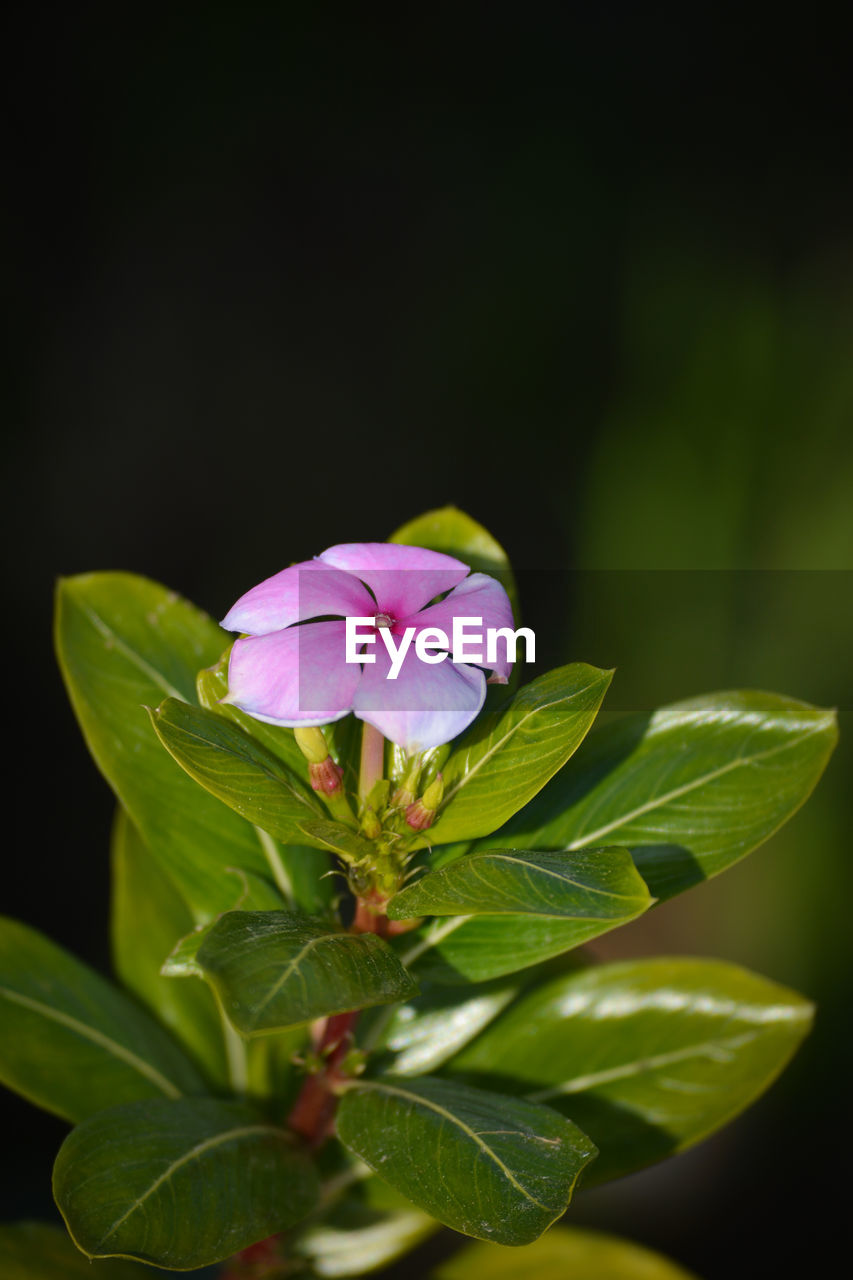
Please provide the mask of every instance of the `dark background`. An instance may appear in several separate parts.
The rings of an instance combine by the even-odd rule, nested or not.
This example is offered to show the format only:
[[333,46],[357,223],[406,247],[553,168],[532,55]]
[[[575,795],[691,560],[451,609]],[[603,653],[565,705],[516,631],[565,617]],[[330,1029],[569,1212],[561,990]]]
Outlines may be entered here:
[[[608,706],[620,711],[742,683],[841,707],[842,734],[853,706],[853,435],[853,242],[848,45],[815,8],[790,27],[694,5],[688,16],[618,5],[553,15],[470,7],[382,15],[280,6],[178,6],[178,10],[82,5],[14,12],[6,45],[8,376],[6,386],[5,589],[10,600],[6,730],[23,772],[6,793],[17,824],[6,854],[3,907],[105,967],[109,798],[77,734],[50,651],[51,590],[56,575],[123,567],[165,581],[219,617],[256,580],[338,541],[380,539],[420,510],[454,501],[489,527],[512,554],[542,665],[576,659],[620,667]],[[845,741],[807,810],[747,863],[602,943],[601,955],[680,951],[740,960],[819,999],[818,1030],[783,1079],[747,1116],[693,1153],[576,1201],[571,1220],[592,1222],[670,1252],[709,1280],[773,1275],[801,1253],[819,1269],[848,1089],[850,753]],[[2,1106],[8,1158],[2,1217],[51,1215],[48,1166],[65,1127],[6,1095]]]

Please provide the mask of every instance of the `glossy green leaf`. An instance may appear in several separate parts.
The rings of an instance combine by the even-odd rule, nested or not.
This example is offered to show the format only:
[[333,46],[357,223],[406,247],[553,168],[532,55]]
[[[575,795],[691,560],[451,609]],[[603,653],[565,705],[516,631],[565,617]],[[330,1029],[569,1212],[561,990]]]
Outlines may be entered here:
[[549,1108],[427,1076],[414,1081],[392,1076],[349,1083],[341,1099],[337,1119],[338,1135],[345,1146],[412,1202],[443,1223],[471,1236],[507,1244],[525,1244],[535,1239],[565,1210],[582,1169],[595,1155],[595,1147],[578,1128]]
[[[296,743],[293,729],[264,722],[254,718],[233,705],[223,701],[228,692],[227,673],[231,647],[217,663],[199,672],[197,678],[198,701],[202,707],[214,711],[235,723],[285,764],[298,779],[306,780],[308,776],[307,762]],[[344,786],[354,793],[357,788],[362,723],[350,715],[323,727],[323,731],[332,757],[344,770]]]
[[121,1259],[104,1260],[93,1263],[76,1247],[64,1227],[38,1222],[22,1222],[0,1225],[0,1274],[4,1280],[143,1280],[152,1278],[150,1269],[136,1263]]
[[514,849],[497,849],[466,855],[441,869],[426,874],[396,895],[388,905],[388,916],[394,920],[425,916],[531,913],[542,916],[623,921],[637,916],[651,904],[650,896],[626,849],[605,848],[575,852],[533,852]]
[[466,855],[415,882],[391,900],[388,913],[393,919],[425,914],[453,917],[424,925],[404,953],[407,965],[417,962],[418,974],[440,983],[479,982],[518,971],[569,950],[643,913],[653,901],[627,850],[603,849],[565,854],[496,850]]
[[176,983],[163,976],[161,967],[178,940],[193,929],[193,917],[184,901],[150,853],[125,811],[117,808],[111,840],[112,883],[111,938],[114,969],[124,985],[147,1006],[191,1054],[212,1085],[221,1086],[228,1084],[227,1063],[220,1016],[211,992],[197,984],[191,990],[186,984]]
[[458,841],[488,835],[531,799],[575,751],[592,724],[613,674],[584,664],[573,664],[542,675],[515,695],[505,707],[474,726],[450,756],[444,770],[445,794],[439,819],[420,841],[428,844]]
[[324,1214],[322,1221],[302,1232],[294,1243],[294,1250],[311,1263],[311,1274],[323,1277],[362,1276],[388,1264],[396,1258],[408,1252],[440,1228],[435,1219],[414,1207],[385,1183],[374,1176],[363,1180]]
[[145,707],[158,704],[165,696],[195,700],[195,675],[200,665],[216,660],[227,637],[208,617],[160,585],[130,574],[101,572],[64,580],[58,585],[55,634],[58,659],[72,703],[93,756],[167,876],[173,880],[198,921],[207,919],[225,906],[231,888],[223,883],[224,867],[242,867],[262,873],[267,868],[263,852],[253,828],[195,784],[163,750],[152,729]]
[[54,1195],[71,1234],[80,1249],[91,1257],[126,1256],[178,1271],[215,1263],[258,1241],[293,1226],[312,1210],[318,1198],[318,1183],[312,1163],[281,1127],[262,1122],[254,1111],[239,1104],[200,1098],[137,1103],[100,1112],[73,1131],[61,1146],[54,1169]]
[[516,619],[518,615],[518,603],[516,585],[506,552],[488,531],[464,512],[453,506],[446,507],[429,511],[398,528],[389,538],[390,542],[423,547],[453,556],[469,565],[473,571],[484,573],[497,579],[503,586],[509,596]]
[[296,743],[293,729],[269,724],[254,718],[235,706],[223,701],[228,692],[227,674],[231,646],[212,667],[202,668],[196,675],[196,689],[198,702],[202,708],[216,713],[238,725],[247,735],[253,738],[285,764],[295,777],[301,780],[307,780],[307,763]]
[[[206,974],[197,959],[199,949],[214,926],[214,922],[197,927],[177,943],[161,966],[163,980],[186,992],[189,998],[198,998],[199,994],[213,1003],[224,1040],[227,1069],[227,1083],[232,1092],[258,1100],[274,1098],[279,1108],[294,1089],[298,1078],[293,1063],[293,1054],[301,1050],[305,1036],[303,1031],[279,1033],[247,1044],[234,1029],[222,1007],[218,992],[201,982],[173,983],[172,979],[189,976],[204,979]],[[284,904],[280,893],[268,880],[240,870],[231,874],[234,888],[239,890],[232,903],[233,907],[251,911],[280,910]]]
[[452,985],[467,982],[478,983],[519,971],[571,951],[623,923],[625,919],[589,918],[561,918],[523,914],[459,916],[433,920],[399,942],[398,947],[403,963],[414,968],[418,980]]
[[162,744],[184,770],[203,787],[251,823],[282,839],[298,838],[301,834],[299,824],[303,819],[322,818],[324,814],[309,788],[276,756],[238,726],[221,715],[168,697],[151,714],[153,726]]
[[[197,927],[178,941],[161,966],[161,972],[164,976],[173,977],[193,976],[204,977],[204,972],[197,959],[198,951],[220,917],[206,924]],[[228,909],[257,912],[266,911],[281,911],[284,905],[280,895],[267,880],[241,872],[235,872],[235,889],[239,881],[240,889]]]
[[[297,1087],[299,1074],[294,1068],[293,1055],[301,1051],[306,1037],[304,1028],[269,1034],[248,1042],[234,1029],[223,1008],[218,991],[205,983],[197,982],[172,984],[193,993],[203,992],[207,999],[213,999],[222,1023],[227,1052],[229,1085],[236,1092],[260,1100],[275,1097],[278,1110],[285,1107]],[[187,976],[205,979],[206,973],[197,958],[199,949],[215,925],[216,921],[198,927],[179,941],[163,964],[161,971],[166,981]],[[248,911],[280,911],[284,905],[280,893],[267,881],[244,871],[234,875],[235,889],[239,883],[240,889],[232,904],[233,909]]]
[[[418,1075],[434,1071],[471,1041],[525,990],[586,966],[582,951],[573,951],[549,958],[538,964],[496,979],[452,984],[446,971],[437,984],[424,979],[419,966],[415,965],[422,990],[417,997],[394,1007],[367,1011],[360,1020],[359,1043],[369,1050],[396,1055],[381,1068],[397,1075]],[[392,940],[401,956],[423,941],[414,934]],[[438,921],[438,928],[449,922]]]
[[450,1064],[449,1070],[477,1083],[514,1092],[560,1110],[589,1133],[601,1152],[590,1177],[597,1182],[625,1174],[698,1142],[744,1109],[773,1082],[810,1028],[813,1006],[798,994],[730,964],[690,958],[641,960],[593,967],[560,978],[526,994],[500,1016]]
[[596,1231],[558,1226],[537,1241],[521,1250],[477,1242],[466,1246],[430,1273],[430,1280],[520,1280],[585,1280],[696,1280],[691,1274],[661,1255],[638,1245]]
[[306,1023],[320,1017],[409,998],[418,988],[388,944],[374,934],[353,934],[330,930],[326,924],[280,911],[234,911],[224,914],[206,934],[195,960],[219,995],[230,1021],[246,1036]]
[[462,987],[426,987],[418,997],[395,1008],[391,1017],[373,1032],[368,1022],[366,1039],[360,1030],[359,1042],[395,1053],[391,1070],[398,1076],[415,1076],[431,1072],[457,1053],[483,1030],[521,991],[524,980],[517,978],[505,978],[473,987],[469,984]]
[[141,1098],[176,1098],[186,1092],[203,1092],[206,1086],[198,1069],[153,1018],[89,968],[32,929],[16,921],[0,917],[0,1080],[36,1104],[65,1118],[78,1120],[104,1107]]
[[578,848],[612,841],[632,848],[639,869],[654,896],[665,899],[725,869],[763,842],[796,811],[812,791],[838,738],[834,713],[772,694],[748,691],[715,694],[667,706],[650,716],[633,716],[597,731],[540,796],[508,824],[500,839],[534,848]]
[[[324,878],[329,870],[329,860],[325,853],[309,846],[283,845],[267,832],[258,829],[258,834],[276,884],[285,896],[289,906],[301,909],[310,914],[322,912],[330,905],[335,893],[334,885],[330,878]],[[196,685],[199,703],[204,708],[218,713],[231,720],[280,759],[299,780],[307,777],[307,762],[296,744],[293,729],[271,725],[254,719],[232,705],[220,702],[227,693],[227,670],[230,648],[219,662],[198,672]]]

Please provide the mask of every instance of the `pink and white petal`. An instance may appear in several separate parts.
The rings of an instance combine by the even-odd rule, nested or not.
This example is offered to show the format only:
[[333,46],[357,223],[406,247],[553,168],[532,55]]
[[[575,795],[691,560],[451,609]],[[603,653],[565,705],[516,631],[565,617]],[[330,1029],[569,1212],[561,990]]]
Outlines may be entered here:
[[[427,627],[437,627],[444,631],[452,643],[453,617],[467,617],[481,619],[483,631],[494,628],[514,628],[512,608],[507,593],[497,580],[481,573],[473,573],[450,592],[445,599],[403,620],[398,626],[398,630],[414,625],[418,632]],[[486,661],[486,643],[484,635],[482,650],[482,661],[476,664],[494,670],[497,683],[506,683],[513,664],[508,657],[506,639],[498,638],[496,646],[497,659],[491,664]],[[465,648],[476,653],[479,646],[468,640]],[[470,636],[478,629],[471,626],[465,629]]]
[[254,635],[265,635],[313,618],[325,615],[356,616],[374,616],[375,602],[357,577],[335,568],[316,558],[292,565],[260,583],[242,596],[235,604],[221,623],[224,629]]
[[352,709],[354,696],[361,677],[361,666],[345,662],[345,622],[330,621],[306,624],[266,635],[237,640],[233,646],[229,663],[227,702],[264,722],[294,727],[326,724],[341,718]]
[[468,566],[451,556],[423,548],[387,543],[353,543],[336,545],[321,553],[320,560],[355,575],[367,583],[375,595],[379,610],[396,618],[407,616],[424,607],[429,601],[463,581],[469,572]]
[[377,645],[375,664],[366,665],[353,702],[354,715],[376,727],[386,737],[410,753],[429,749],[450,741],[470,725],[482,707],[486,694],[486,679],[478,668],[453,664],[449,659],[434,665],[423,663],[411,647],[408,651],[396,680],[385,679],[391,664],[385,646]]

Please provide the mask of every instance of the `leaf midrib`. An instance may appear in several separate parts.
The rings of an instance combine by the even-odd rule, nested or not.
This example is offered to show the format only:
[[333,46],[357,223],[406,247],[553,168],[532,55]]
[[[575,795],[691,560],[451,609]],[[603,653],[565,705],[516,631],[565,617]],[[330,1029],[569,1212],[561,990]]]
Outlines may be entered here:
[[238,751],[203,736],[198,732],[167,718],[164,722],[175,732],[182,734],[206,748],[220,753],[229,758],[240,761],[259,771],[267,778],[282,787],[290,796],[306,806],[312,815],[319,816],[320,811],[315,808],[308,799],[297,790],[287,777],[273,772],[269,766],[256,760],[248,752]]
[[630,1078],[697,1057],[707,1057],[712,1059],[729,1050],[737,1050],[756,1038],[758,1031],[748,1030],[733,1036],[705,1041],[676,1050],[635,1060],[615,1067],[577,1077],[563,1083],[522,1095],[529,1102],[542,1103],[551,1098],[579,1093],[618,1080]]
[[79,600],[74,601],[77,606],[101,636],[112,643],[119,652],[149,679],[167,694],[188,705],[188,699],[156,668],[152,666],[115,631],[102,617],[89,606]]
[[566,851],[578,850],[625,825],[637,818],[716,780],[720,777],[739,768],[753,765],[783,751],[792,749],[822,730],[826,726],[817,724],[801,735],[751,756],[741,756],[698,778],[652,799],[633,810],[591,832],[578,837],[565,846]]
[[492,1160],[511,1184],[530,1202],[548,1214],[553,1214],[556,1208],[544,1204],[535,1198],[518,1180],[513,1173],[492,1148],[482,1140],[481,1136],[457,1116],[440,1105],[423,1096],[398,1087],[378,1082],[360,1081],[347,1087],[344,1092],[365,1090],[396,1095],[415,1104],[419,1104],[433,1111],[461,1130],[465,1134]]
[[[471,854],[451,865],[458,866],[463,862],[470,865],[471,861],[504,861],[516,866],[524,866],[537,873],[557,879],[560,883],[572,885],[585,893],[596,894],[603,897],[633,902],[641,902],[645,900],[642,893],[632,894],[625,894],[585,884],[575,878],[511,855],[490,852],[479,854]],[[543,911],[529,912],[520,907],[504,912],[491,911],[482,914],[533,914],[551,916],[551,912]],[[586,918],[584,917],[564,917],[560,914],[553,918]],[[442,875],[441,871],[434,874]]]
[[[309,939],[290,962],[266,995],[253,1009],[252,1025],[256,1025],[258,1018],[279,993],[289,980],[294,971],[298,971],[299,963],[313,948],[326,941],[333,941],[349,936],[344,934],[337,935],[331,934]],[[299,974],[301,979],[304,987],[304,980]]]
[[137,1197],[124,1213],[110,1226],[100,1239],[96,1248],[101,1249],[109,1238],[123,1225],[126,1220],[142,1206],[151,1195],[155,1193],[164,1182],[168,1180],[185,1164],[217,1146],[255,1134],[273,1135],[280,1141],[283,1137],[283,1131],[266,1125],[255,1125],[232,1129],[216,1135],[198,1144],[173,1162],[146,1190],[142,1195]]
[[506,734],[490,748],[470,770],[466,771],[459,781],[443,799],[442,813],[452,800],[476,775],[485,764],[521,729],[528,719],[581,696],[597,683],[594,679],[587,685],[549,703],[545,703],[531,709],[509,728]]
[[182,1096],[182,1090],[150,1063],[108,1035],[62,1011],[4,986],[0,986],[0,996],[55,1022],[108,1051],[111,1055],[123,1061],[153,1083],[170,1099],[176,1099]]

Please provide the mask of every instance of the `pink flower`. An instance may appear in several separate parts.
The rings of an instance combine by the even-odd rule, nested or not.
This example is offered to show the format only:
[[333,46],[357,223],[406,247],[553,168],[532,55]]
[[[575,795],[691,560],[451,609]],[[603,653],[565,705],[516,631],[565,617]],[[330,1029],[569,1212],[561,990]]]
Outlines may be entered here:
[[[415,654],[417,633],[435,626],[451,636],[454,616],[482,619],[482,629],[513,627],[510,599],[498,582],[447,555],[423,548],[383,543],[352,543],[330,547],[317,558],[288,567],[242,595],[222,622],[224,628],[246,634],[234,643],[230,659],[228,701],[259,720],[290,727],[327,724],[352,712],[409,752],[426,750],[448,741],[464,730],[478,714],[485,698],[486,678],[479,666],[448,659],[429,665]],[[375,626],[359,626],[359,634],[375,635],[369,649],[376,661],[363,665],[346,661],[346,617],[375,618]],[[378,628],[387,628],[399,648],[407,628],[415,630],[396,679],[386,679],[393,664]],[[499,642],[492,679],[504,684],[511,668],[505,642]],[[447,592],[437,604],[428,603]]]

